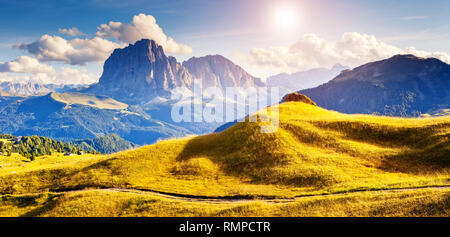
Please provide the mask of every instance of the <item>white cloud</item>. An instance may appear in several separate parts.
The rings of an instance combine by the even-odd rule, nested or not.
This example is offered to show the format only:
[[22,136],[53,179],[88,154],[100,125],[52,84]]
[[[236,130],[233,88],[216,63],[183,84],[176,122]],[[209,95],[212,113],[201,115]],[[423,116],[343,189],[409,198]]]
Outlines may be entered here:
[[249,54],[236,53],[235,56],[239,62],[251,72],[258,76],[266,76],[277,73],[286,72],[290,73],[318,67],[331,67],[337,63],[353,67],[369,62],[388,58],[397,54],[414,54],[421,57],[435,57],[445,62],[450,63],[450,55],[442,52],[428,52],[418,50],[412,47],[404,49],[378,41],[375,36],[353,32],[349,32],[343,34],[340,40],[336,42],[331,42],[321,38],[314,34],[304,34],[295,44],[288,46],[265,48],[254,48],[250,50]]
[[8,81],[21,82],[28,81],[29,79],[29,75],[22,74],[18,75],[12,75],[8,73],[6,73],[0,72],[0,83],[3,82]]
[[34,42],[29,44],[23,43],[14,46],[15,48],[22,49],[36,56],[37,59],[41,61],[60,61],[75,65],[82,65],[88,62],[103,61],[107,58],[115,48],[122,47],[118,44],[98,37],[91,39],[82,39],[76,38],[70,41],[58,36],[52,36],[45,34],[41,38]]
[[160,26],[156,23],[156,19],[151,15],[140,14],[133,17],[132,24],[126,24],[119,22],[114,22],[112,21],[107,24],[103,24],[98,27],[98,32],[95,34],[99,37],[106,38],[114,38],[122,42],[128,43],[132,44],[141,39],[146,38],[151,39],[163,47],[166,52],[178,54],[190,54],[193,52],[192,48],[184,44],[177,43],[173,38],[167,37]]
[[0,70],[0,82],[6,81],[17,82],[36,82],[44,84],[90,84],[98,81],[99,76],[89,72],[85,69],[78,69],[66,67],[61,67],[58,71],[49,65],[41,64],[41,67],[46,68],[46,70],[10,70],[8,71],[4,70]]
[[26,73],[36,74],[41,73],[51,73],[49,74],[55,73],[55,72],[54,68],[48,65],[40,63],[37,59],[26,56],[21,56],[16,59],[12,61],[3,63],[0,63],[0,72],[5,72]]
[[[13,46],[16,48],[24,50],[33,55],[41,62],[51,61],[58,61],[67,63],[73,65],[83,65],[89,62],[102,62],[108,58],[115,48],[125,47],[125,44],[119,44],[108,40],[105,38],[114,38],[124,43],[133,43],[143,38],[148,38],[154,40],[163,47],[165,51],[170,53],[185,54],[192,53],[192,48],[186,45],[175,42],[171,37],[167,37],[161,28],[157,25],[154,17],[150,15],[140,14],[133,17],[132,25],[118,22],[111,22],[108,24],[103,24],[98,28],[97,37],[90,39],[75,38],[71,40],[67,40],[59,36],[54,36],[46,34],[42,36],[34,42],[30,43],[21,43]],[[84,34],[74,27],[70,29],[59,29],[59,33],[66,34],[73,36]]]
[[60,29],[59,28],[58,33],[63,34],[69,35],[71,36],[75,36],[86,35],[78,29],[79,28],[73,27],[69,29]]
[[99,76],[89,72],[85,69],[76,69],[72,68],[62,67],[57,78],[60,84],[90,84],[98,81],[99,77]]
[[[0,63],[0,81],[9,81],[20,82],[29,81],[40,82],[46,84],[89,84],[98,81],[99,75],[95,75],[85,69],[77,69],[70,67],[62,67],[56,70],[51,66],[41,62],[62,62],[73,65],[84,65],[90,62],[104,62],[116,48],[126,47],[126,43],[132,43],[143,38],[149,38],[154,40],[163,47],[166,51],[171,53],[186,54],[192,53],[192,48],[186,45],[177,43],[171,37],[167,37],[161,28],[157,25],[154,17],[150,15],[140,14],[133,17],[132,24],[123,24],[119,22],[111,22],[100,26],[96,37],[90,39],[86,38],[75,38],[68,40],[60,36],[45,34],[35,41],[30,43],[22,43],[12,46],[15,48],[24,50],[35,57],[21,56],[11,62]],[[59,29],[57,33],[76,37],[74,36],[86,35],[75,27],[68,29]],[[111,41],[105,38],[114,38],[121,42],[118,43]]]
[[450,64],[450,54],[449,54],[442,52],[430,52],[419,50],[418,50],[414,47],[409,47],[403,51],[407,54],[411,54],[415,55],[419,57],[425,57],[425,58],[429,57],[436,58],[442,61]]

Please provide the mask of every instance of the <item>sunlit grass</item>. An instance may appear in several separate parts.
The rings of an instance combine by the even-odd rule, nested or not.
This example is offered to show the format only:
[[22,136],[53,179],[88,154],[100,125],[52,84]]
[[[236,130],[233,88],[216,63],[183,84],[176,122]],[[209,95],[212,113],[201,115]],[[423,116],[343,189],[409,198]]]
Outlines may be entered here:
[[108,97],[103,97],[80,93],[73,93],[66,92],[64,93],[51,93],[51,97],[55,100],[66,104],[69,106],[72,104],[79,104],[93,107],[102,109],[123,110],[127,109],[128,105],[117,101]]
[[71,216],[75,217],[92,216],[114,217],[121,216],[181,216],[185,217],[192,216],[247,216],[251,217],[260,216],[281,216],[285,217],[294,216],[390,216],[442,216],[446,217],[450,215],[450,196],[447,190],[425,190],[405,191],[390,193],[382,192],[347,194],[332,196],[301,198],[291,202],[269,203],[260,201],[215,203],[197,202],[170,199],[153,195],[123,192],[115,192],[103,190],[94,190],[73,193],[57,194],[47,193],[32,195],[5,195],[0,197],[0,216]]
[[[290,102],[279,105],[280,125],[276,133],[261,133],[261,123],[241,122],[221,133],[165,141],[149,146],[106,156],[96,156],[90,155],[70,157],[55,156],[39,158],[32,162],[25,162],[18,157],[0,157],[2,168],[0,168],[0,194],[14,194],[101,187],[142,188],[175,193],[208,196],[225,196],[238,195],[292,197],[297,195],[384,189],[403,187],[414,187],[450,185],[450,116],[427,118],[398,118],[364,115],[348,115],[297,102]],[[343,207],[336,204],[333,208]]]

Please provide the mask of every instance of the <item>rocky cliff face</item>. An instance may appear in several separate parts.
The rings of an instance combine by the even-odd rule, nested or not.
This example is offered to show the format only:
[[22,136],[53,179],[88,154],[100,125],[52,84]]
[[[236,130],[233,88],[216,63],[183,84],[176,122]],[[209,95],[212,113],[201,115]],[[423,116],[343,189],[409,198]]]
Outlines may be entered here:
[[125,102],[132,103],[138,103],[144,101],[148,101],[157,96],[169,96],[172,89],[176,87],[190,87],[192,83],[192,77],[186,69],[182,65],[178,63],[174,57],[166,56],[161,46],[157,45],[153,40],[143,39],[122,49],[116,49],[106,61],[104,65],[103,73],[98,83],[88,88],[84,92],[107,95]]
[[413,55],[397,55],[388,59],[370,63],[363,65],[352,70],[346,70],[329,82],[318,87],[300,91],[298,92],[308,96],[320,106],[329,109],[335,110],[346,113],[375,113],[387,115],[404,116],[416,116],[422,113],[427,113],[432,110],[449,108],[450,104],[450,65],[434,58],[420,58]]
[[264,86],[264,83],[258,78],[252,76],[239,66],[228,59],[220,55],[209,55],[202,57],[194,57],[184,62],[183,65],[193,76],[195,78],[202,81],[203,88],[216,87],[223,89],[227,87],[241,87],[245,88],[252,87]]

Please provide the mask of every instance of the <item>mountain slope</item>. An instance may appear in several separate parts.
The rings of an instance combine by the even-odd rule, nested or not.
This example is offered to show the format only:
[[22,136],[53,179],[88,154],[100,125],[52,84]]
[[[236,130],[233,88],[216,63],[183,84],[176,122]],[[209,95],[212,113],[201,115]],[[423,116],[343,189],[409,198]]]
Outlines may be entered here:
[[202,57],[193,57],[186,61],[182,64],[194,78],[202,81],[203,88],[216,87],[223,89],[227,87],[241,87],[245,88],[252,87],[264,86],[264,83],[258,78],[252,76],[239,66],[235,64],[228,59],[220,55],[209,55]]
[[[450,117],[411,119],[343,114],[300,102],[289,102],[279,105],[280,117],[279,129],[274,133],[261,133],[261,123],[241,122],[222,132],[208,135],[175,140],[171,140],[108,156],[94,157],[75,163],[69,162],[65,165],[52,166],[39,170],[23,167],[15,174],[0,171],[0,193],[11,193],[15,194],[48,190],[67,190],[91,187],[109,187],[147,189],[185,195],[259,197],[290,197],[298,195],[345,192],[379,189],[449,185],[450,162],[448,156],[450,149]],[[39,176],[39,182],[36,182],[35,176]]]
[[72,142],[78,147],[88,151],[97,151],[106,154],[116,153],[117,152],[130,149],[136,146],[135,145],[127,141],[116,134],[109,134],[104,136],[92,139],[88,139],[76,141]]
[[318,87],[299,91],[299,93],[307,95],[320,106],[329,109],[335,110],[346,113],[376,113],[388,115],[403,116],[414,116],[434,110],[450,108],[450,65],[433,58],[419,58],[412,55],[397,55],[388,59],[363,65],[352,70],[345,71],[329,82]]

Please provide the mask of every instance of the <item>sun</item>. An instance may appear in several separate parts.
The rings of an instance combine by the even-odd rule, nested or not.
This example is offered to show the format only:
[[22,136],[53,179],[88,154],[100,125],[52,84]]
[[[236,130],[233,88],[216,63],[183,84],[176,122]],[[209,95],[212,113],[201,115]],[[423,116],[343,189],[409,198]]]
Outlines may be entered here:
[[298,20],[298,12],[295,8],[288,6],[279,6],[274,9],[273,20],[275,24],[275,27],[280,30],[290,30],[296,27]]

